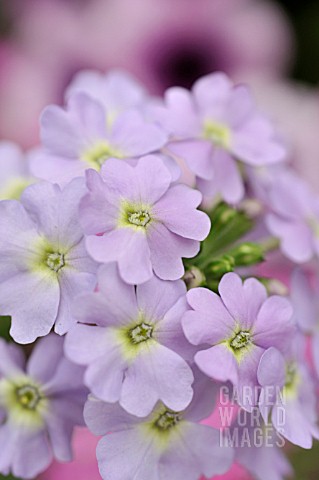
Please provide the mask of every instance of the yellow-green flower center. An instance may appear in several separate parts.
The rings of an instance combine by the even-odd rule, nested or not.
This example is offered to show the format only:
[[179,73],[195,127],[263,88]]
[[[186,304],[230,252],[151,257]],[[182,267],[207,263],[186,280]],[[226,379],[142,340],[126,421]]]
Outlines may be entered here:
[[146,317],[143,311],[139,311],[136,317],[130,321],[130,323],[124,326],[114,327],[113,331],[114,339],[120,350],[123,357],[129,362],[133,361],[143,350],[148,351],[152,348],[155,348],[157,344],[156,333],[156,323],[153,323],[150,319]]
[[285,386],[288,387],[293,385],[296,379],[296,374],[297,374],[295,365],[291,364],[290,363],[287,367],[286,372],[286,381]]
[[84,152],[82,156],[82,160],[89,164],[91,168],[93,168],[99,171],[104,162],[110,158],[123,158],[123,154],[117,149],[111,146],[107,141],[101,141],[90,147]]
[[128,227],[140,230],[146,230],[149,226],[154,220],[152,213],[152,206],[147,204],[137,203],[131,203],[125,200],[123,200],[120,207],[119,217],[118,224],[119,227]]
[[231,144],[231,131],[227,125],[217,122],[210,120],[205,120],[203,127],[203,137],[207,140],[211,141],[215,146],[221,147],[225,149],[229,149]]
[[295,398],[298,394],[298,389],[300,382],[300,376],[299,374],[295,363],[291,362],[286,365],[286,373],[285,384],[283,388],[283,394],[284,398]]
[[151,218],[148,212],[140,210],[140,211],[129,213],[128,218],[128,220],[130,223],[135,225],[144,227],[150,222]]
[[33,385],[31,385],[25,384],[27,385],[23,385],[16,388],[16,396],[17,400],[21,406],[23,408],[29,410],[35,410],[41,399],[42,398],[38,388]]
[[166,431],[171,429],[177,425],[181,420],[181,415],[179,412],[169,411],[171,410],[166,410],[157,417],[153,423],[154,427],[161,431]]
[[251,335],[249,331],[240,331],[231,339],[229,344],[232,349],[237,350],[241,349],[246,347],[252,343],[251,339]]
[[28,429],[37,429],[43,427],[44,419],[49,407],[49,400],[45,395],[40,384],[36,383],[32,378],[22,375],[11,379],[0,379],[0,406],[5,409],[8,417],[13,423],[23,426]]
[[144,435],[150,436],[154,442],[154,446],[159,452],[163,452],[170,447],[170,443],[172,439],[180,440],[181,431],[186,433],[188,426],[183,417],[184,413],[183,411],[179,412],[167,408],[164,404],[160,403],[153,411],[148,421],[141,425],[141,430]]
[[64,254],[56,252],[57,253],[49,253],[47,256],[46,263],[49,268],[55,272],[57,272],[66,265],[65,264]]
[[153,326],[144,322],[143,322],[138,325],[137,325],[129,331],[129,335],[130,339],[133,344],[138,344],[142,342],[144,342],[152,338],[153,328]]
[[58,243],[55,244],[50,242],[44,237],[37,237],[32,246],[33,254],[30,258],[28,266],[31,271],[37,272],[42,274],[49,279],[53,279],[55,280],[60,273],[61,269],[68,266],[68,255],[69,249]]
[[0,191],[0,200],[4,200],[8,199],[13,200],[19,200],[21,196],[21,195],[27,186],[28,187],[32,182],[32,180],[27,178],[21,177],[17,177],[10,180],[4,185]]

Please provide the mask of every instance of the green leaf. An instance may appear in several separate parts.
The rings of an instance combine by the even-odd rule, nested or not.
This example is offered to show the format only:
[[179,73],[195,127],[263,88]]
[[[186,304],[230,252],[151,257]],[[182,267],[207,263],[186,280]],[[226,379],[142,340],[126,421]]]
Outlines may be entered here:
[[311,450],[305,450],[301,448],[293,446],[289,452],[289,459],[292,464],[295,473],[294,480],[318,480],[319,476],[319,465],[318,461],[319,455],[319,443],[315,442]]
[[9,333],[10,328],[11,324],[11,317],[9,316],[0,316],[0,337],[1,337],[9,341],[12,341],[12,339]]
[[4,476],[0,474],[0,480],[5,480],[3,479],[10,480],[23,480],[17,477],[15,477],[12,475]]

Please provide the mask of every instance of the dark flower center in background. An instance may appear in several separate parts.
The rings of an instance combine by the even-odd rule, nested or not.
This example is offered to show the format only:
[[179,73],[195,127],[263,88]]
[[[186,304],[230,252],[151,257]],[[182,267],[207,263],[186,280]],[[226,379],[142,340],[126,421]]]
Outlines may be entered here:
[[156,54],[152,56],[154,65],[154,69],[163,90],[172,86],[181,86],[185,88],[190,88],[196,80],[200,77],[213,72],[222,68],[222,63],[216,56],[211,46],[211,41],[205,38],[192,40],[185,38],[179,38],[177,42],[174,38],[169,45],[166,40],[164,45],[159,43]]

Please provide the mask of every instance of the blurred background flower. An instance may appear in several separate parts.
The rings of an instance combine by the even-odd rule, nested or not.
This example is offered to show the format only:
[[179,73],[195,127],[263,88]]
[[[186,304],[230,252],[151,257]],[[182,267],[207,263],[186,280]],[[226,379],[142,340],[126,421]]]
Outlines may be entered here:
[[5,35],[3,42],[1,60],[0,89],[0,135],[10,140],[19,141],[25,148],[34,145],[38,139],[37,119],[45,104],[62,102],[64,89],[76,72],[84,68],[97,68],[103,70],[120,66],[131,72],[154,93],[162,93],[165,88],[174,85],[190,86],[199,77],[210,72],[221,70],[242,79],[246,70],[277,76],[287,71],[293,56],[293,37],[290,25],[281,9],[277,5],[266,0],[198,0],[194,2],[178,0],[91,0],[86,2],[59,0],[28,0],[24,2],[4,0],[3,27]]
[[[102,72],[114,67],[126,69],[136,76],[151,92],[161,94],[168,86],[177,85],[190,87],[197,78],[210,72],[222,70],[238,81],[249,81],[255,88],[255,94],[261,105],[278,124],[291,147],[293,160],[299,171],[319,190],[319,175],[313,175],[314,166],[319,170],[315,152],[319,144],[317,132],[319,127],[318,96],[317,89],[306,84],[288,83],[282,78],[291,73],[300,80],[317,84],[318,70],[314,52],[319,51],[319,40],[312,25],[319,16],[319,8],[315,8],[316,2],[307,2],[307,8],[301,8],[300,2],[286,1],[299,35],[296,42],[292,24],[281,5],[270,0],[198,0],[194,2],[181,0],[29,0],[3,0],[1,4],[0,21],[1,36],[0,51],[0,137],[17,142],[26,149],[38,143],[38,117],[43,108],[50,103],[62,103],[64,90],[76,72],[84,68],[99,68]],[[298,116],[292,113],[298,108]]]

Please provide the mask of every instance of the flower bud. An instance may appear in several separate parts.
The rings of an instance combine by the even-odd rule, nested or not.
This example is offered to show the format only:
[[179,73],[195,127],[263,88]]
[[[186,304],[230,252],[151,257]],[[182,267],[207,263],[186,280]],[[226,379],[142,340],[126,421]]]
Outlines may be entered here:
[[246,266],[251,265],[262,262],[264,259],[262,246],[254,243],[246,242],[241,244],[237,247],[231,251],[231,254],[234,259],[236,266]]
[[233,271],[235,264],[234,259],[232,256],[228,255],[223,255],[223,256],[211,262],[210,263],[208,267],[209,275],[210,277],[219,278],[220,278],[226,273]]
[[192,288],[198,287],[204,284],[205,282],[205,276],[202,271],[198,268],[194,266],[191,266],[185,273],[183,277],[183,279],[186,285],[188,290]]

